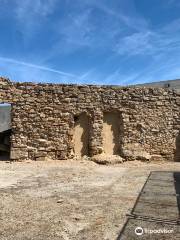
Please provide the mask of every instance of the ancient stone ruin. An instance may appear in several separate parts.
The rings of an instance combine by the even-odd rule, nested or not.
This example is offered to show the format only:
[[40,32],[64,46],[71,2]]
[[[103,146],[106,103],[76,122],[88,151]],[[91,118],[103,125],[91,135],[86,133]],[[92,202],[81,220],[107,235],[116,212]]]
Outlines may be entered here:
[[69,159],[86,156],[93,157],[102,154],[110,156],[119,156],[124,160],[165,160],[180,161],[180,94],[174,90],[160,88],[144,87],[137,88],[133,87],[124,87],[81,85],[45,84],[24,83],[12,82],[7,79],[0,78],[0,103],[11,104],[11,131],[7,131],[10,137],[10,158],[13,160],[23,160],[30,159],[34,160],[55,159]]

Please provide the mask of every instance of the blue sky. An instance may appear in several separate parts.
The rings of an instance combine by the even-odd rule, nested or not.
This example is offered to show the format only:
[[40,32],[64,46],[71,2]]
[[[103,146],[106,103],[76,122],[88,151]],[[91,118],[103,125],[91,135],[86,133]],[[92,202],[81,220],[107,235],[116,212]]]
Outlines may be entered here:
[[130,84],[180,78],[180,1],[172,0],[63,0],[0,0],[0,75],[4,76],[16,81],[50,82],[57,83],[103,84],[123,85]]

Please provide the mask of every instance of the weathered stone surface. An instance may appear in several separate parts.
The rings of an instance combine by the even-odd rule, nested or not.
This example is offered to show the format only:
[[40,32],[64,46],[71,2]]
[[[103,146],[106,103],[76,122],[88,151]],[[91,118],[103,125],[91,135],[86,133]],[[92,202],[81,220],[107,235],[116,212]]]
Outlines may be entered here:
[[130,150],[124,150],[123,152],[123,156],[128,160],[140,160],[149,161],[151,157],[151,155],[145,151],[141,150],[140,151],[136,150],[132,150],[134,149]]
[[119,126],[120,130],[119,140],[119,155],[127,160],[132,160],[137,159],[146,160],[153,159],[151,155],[160,155],[164,159],[173,160],[176,147],[176,140],[180,130],[180,110],[179,106],[180,98],[180,93],[167,89],[145,88],[102,86],[79,86],[75,85],[22,83],[10,82],[8,79],[0,78],[0,103],[3,102],[12,104],[12,117],[11,158],[17,160],[24,160],[28,158],[35,160],[42,157],[50,157],[53,159],[66,159],[74,157],[74,152],[73,131],[75,122],[74,117],[82,113],[86,113],[90,119],[89,128],[89,156],[98,155],[104,153],[102,133],[103,125],[103,113],[114,111],[118,112],[120,116]]
[[123,150],[122,148],[122,153],[123,157],[127,160],[140,160],[149,161],[151,157],[151,155],[143,149],[144,148],[137,143],[133,143],[135,144],[127,144],[125,148]]
[[113,155],[99,154],[100,155],[96,155],[91,158],[91,160],[99,164],[106,164],[104,165],[113,164],[122,163],[124,159],[118,155]]
[[28,157],[28,151],[27,153],[26,149],[20,148],[13,148],[11,151],[11,155],[10,156],[12,160],[16,160],[27,159]]
[[46,156],[41,156],[43,157],[38,157],[37,156],[36,161],[51,161],[52,159],[51,158]]
[[163,161],[164,159],[162,155],[151,155],[150,160],[151,161]]

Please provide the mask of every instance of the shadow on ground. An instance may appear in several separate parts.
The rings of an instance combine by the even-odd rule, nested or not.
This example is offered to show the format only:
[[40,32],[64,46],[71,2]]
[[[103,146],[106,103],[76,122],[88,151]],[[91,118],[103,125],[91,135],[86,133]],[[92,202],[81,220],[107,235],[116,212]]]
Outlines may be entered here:
[[179,219],[180,207],[180,172],[155,171],[150,173],[137,199],[133,209],[132,208],[131,214],[127,215],[128,218],[117,240],[142,239],[164,239],[162,240],[171,239],[180,239],[180,223]]

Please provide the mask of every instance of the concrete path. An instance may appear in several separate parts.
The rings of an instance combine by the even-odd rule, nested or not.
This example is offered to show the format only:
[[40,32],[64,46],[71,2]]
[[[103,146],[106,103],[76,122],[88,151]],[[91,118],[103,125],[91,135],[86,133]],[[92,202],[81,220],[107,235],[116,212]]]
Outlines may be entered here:
[[128,216],[128,219],[118,238],[119,240],[140,239],[180,239],[180,221],[179,217],[180,201],[180,172],[156,171],[150,173],[149,177],[145,183],[132,211]]

